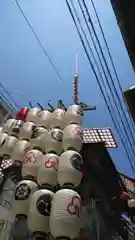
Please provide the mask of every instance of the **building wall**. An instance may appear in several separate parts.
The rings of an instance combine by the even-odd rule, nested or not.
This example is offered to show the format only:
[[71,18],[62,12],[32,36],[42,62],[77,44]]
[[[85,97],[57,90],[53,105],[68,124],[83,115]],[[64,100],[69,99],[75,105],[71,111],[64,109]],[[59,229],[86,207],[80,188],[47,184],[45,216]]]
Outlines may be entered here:
[[135,236],[129,235],[129,240],[135,240]]
[[82,213],[82,232],[81,230],[82,239],[92,239],[96,240],[100,239],[107,240],[118,240],[119,238],[120,237],[116,235],[118,234],[112,229],[107,227],[102,216],[101,215],[98,209],[97,204],[94,199],[89,199],[89,200],[85,206],[83,206]]
[[11,106],[1,97],[0,98],[0,124],[3,124],[7,119],[12,118],[13,118],[15,113],[15,109]]

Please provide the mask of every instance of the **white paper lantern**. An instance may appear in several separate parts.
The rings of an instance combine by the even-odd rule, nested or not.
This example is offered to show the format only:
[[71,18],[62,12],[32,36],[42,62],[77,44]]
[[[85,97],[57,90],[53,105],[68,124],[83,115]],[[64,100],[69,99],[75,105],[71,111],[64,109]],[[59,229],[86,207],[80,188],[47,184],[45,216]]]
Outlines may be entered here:
[[30,121],[26,122],[25,122],[21,128],[20,130],[19,137],[20,140],[30,140],[33,132],[36,128],[36,125],[32,122],[28,122]]
[[43,156],[42,161],[40,161],[40,166],[39,164],[38,170],[37,181],[40,186],[42,185],[45,186],[49,186],[53,188],[54,187],[57,185],[57,170],[58,166],[59,158],[56,154],[50,153],[51,154],[47,154]]
[[76,124],[81,126],[82,125],[83,113],[83,108],[79,105],[74,105],[70,106],[67,110],[66,115],[66,121],[67,125],[70,124]]
[[64,130],[63,135],[63,139],[62,143],[64,151],[71,149],[75,149],[73,150],[80,152],[81,148],[82,148],[83,140],[83,132],[82,128],[78,125],[74,124],[70,124],[72,125],[68,125]]
[[135,208],[135,199],[129,199],[128,202],[128,207],[133,208]]
[[47,136],[43,136],[42,139],[42,143],[45,147],[45,149],[46,153],[50,153],[51,152],[55,153],[59,155],[62,151],[62,143],[63,131],[59,129],[55,128],[56,129],[51,129],[48,134]]
[[18,141],[16,137],[12,136],[7,136],[0,147],[0,155],[3,156],[1,155],[6,155],[11,156],[13,152],[15,145],[17,142]]
[[23,126],[23,122],[20,120],[15,120],[11,126],[8,132],[8,134],[14,136],[18,138],[20,131],[21,127]]
[[0,133],[0,149],[3,144],[4,144],[5,140],[8,136],[8,134],[6,133]]
[[19,140],[16,144],[13,150],[12,157],[11,157],[13,161],[21,162],[21,164],[24,160],[24,157],[29,149],[29,142],[28,142],[25,140]]
[[61,190],[56,192],[53,198],[51,211],[50,220],[50,230],[52,235],[56,238],[62,237],[64,238],[66,237],[70,239],[75,239],[78,235],[80,230],[81,224],[81,217],[80,219],[81,211],[81,199],[77,192],[67,189],[63,189]]
[[31,177],[36,180],[37,178],[37,173],[38,167],[40,164],[40,162],[43,156],[42,152],[38,151],[40,150],[33,149],[33,150],[27,152],[27,153],[24,158],[22,169],[22,174],[23,178],[26,178]]
[[35,107],[36,108],[31,108],[28,113],[26,117],[26,121],[28,121],[36,123],[38,122],[38,114],[40,111],[40,109]]
[[81,181],[82,177],[82,166],[83,162],[82,158],[80,154],[74,151],[70,150],[67,151],[63,153],[62,154],[59,159],[58,172],[58,182],[60,185],[61,186],[67,185],[67,186],[71,184],[71,185],[75,187],[79,185]]
[[51,208],[51,204],[53,197],[54,193],[50,191],[45,189],[41,189],[41,190],[36,191],[33,195],[31,199],[30,206],[30,208],[28,216],[28,226],[29,230],[33,233],[36,232],[41,233],[48,234],[50,230],[49,225],[49,220]]
[[47,110],[40,110],[37,115],[38,117],[37,126],[39,126],[43,127],[47,129],[49,129],[51,125],[50,126],[52,118],[52,113]]
[[36,149],[41,149],[44,153],[45,149],[45,144],[42,144],[42,138],[43,136],[45,140],[45,136],[47,140],[48,138],[48,130],[44,129],[46,128],[41,127],[37,127],[37,129],[36,127],[31,136],[30,144],[31,148],[31,149],[38,148]]
[[20,181],[17,185],[16,188],[12,205],[12,210],[14,215],[23,215],[27,216],[28,214],[30,202],[31,198],[33,194],[38,188],[36,183],[32,181],[28,180],[22,180],[24,181]]
[[0,133],[4,132],[3,131],[3,127],[1,125],[0,129]]
[[12,129],[12,126],[15,121],[16,123],[16,120],[14,119],[8,119],[3,125],[3,132],[10,134],[9,133],[10,129]]
[[66,112],[62,109],[57,109],[53,111],[52,116],[51,124],[51,128],[57,128],[64,129],[66,123],[65,122],[65,114]]

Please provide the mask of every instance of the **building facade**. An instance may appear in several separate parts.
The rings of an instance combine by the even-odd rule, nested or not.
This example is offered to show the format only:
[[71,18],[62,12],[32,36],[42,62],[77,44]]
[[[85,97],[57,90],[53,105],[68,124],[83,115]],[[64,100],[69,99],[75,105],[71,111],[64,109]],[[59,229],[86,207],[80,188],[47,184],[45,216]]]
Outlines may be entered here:
[[8,105],[1,96],[0,98],[0,124],[3,124],[7,119],[12,118],[13,118],[15,111],[12,107],[13,106]]
[[0,90],[0,125],[4,123],[7,119],[12,118],[13,118],[16,111],[17,111],[17,107],[13,105],[15,104],[12,103],[12,100],[8,97],[10,96],[6,96],[6,93],[2,92],[1,87]]

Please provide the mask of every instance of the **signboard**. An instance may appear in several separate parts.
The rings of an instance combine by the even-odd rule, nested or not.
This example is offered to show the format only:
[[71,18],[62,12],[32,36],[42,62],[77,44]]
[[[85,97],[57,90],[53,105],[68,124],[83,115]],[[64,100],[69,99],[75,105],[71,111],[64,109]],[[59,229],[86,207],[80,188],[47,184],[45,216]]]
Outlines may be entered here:
[[12,213],[12,202],[14,191],[16,186],[14,182],[9,178],[8,178],[3,187],[3,191],[1,195],[0,196],[0,240],[11,240],[12,230],[14,217]]
[[[13,196],[15,189],[16,185],[15,184],[12,180],[8,178],[4,185],[2,194],[0,196],[0,206],[1,206],[6,209],[10,211],[12,210],[12,202]],[[0,213],[0,217],[1,219],[1,215]]]

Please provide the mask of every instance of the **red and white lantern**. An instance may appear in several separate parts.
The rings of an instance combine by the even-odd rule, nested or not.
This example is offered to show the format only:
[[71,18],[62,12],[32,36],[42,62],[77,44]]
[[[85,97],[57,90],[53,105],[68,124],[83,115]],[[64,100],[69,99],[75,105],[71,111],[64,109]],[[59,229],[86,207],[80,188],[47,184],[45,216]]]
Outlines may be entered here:
[[56,154],[50,153],[45,155],[44,155],[41,161],[40,162],[38,169],[37,180],[38,184],[41,186],[43,186],[53,188],[57,185],[57,170],[58,166],[59,158]]
[[82,148],[83,140],[83,132],[82,128],[78,125],[74,124],[70,124],[72,125],[69,125],[64,129],[63,134],[63,139],[62,143],[64,151],[66,151],[70,149],[74,150],[78,152],[80,152],[81,148]]
[[38,151],[40,150],[33,149],[33,150],[27,152],[27,153],[24,158],[22,169],[22,174],[23,178],[29,178],[29,177],[35,180],[36,182],[37,178],[37,175],[38,167],[40,164],[41,160],[43,156],[42,152]]
[[80,231],[81,225],[81,199],[78,193],[70,189],[63,189],[56,192],[53,198],[51,211],[50,220],[50,230],[52,235],[56,238],[66,238],[73,239],[77,238]]

